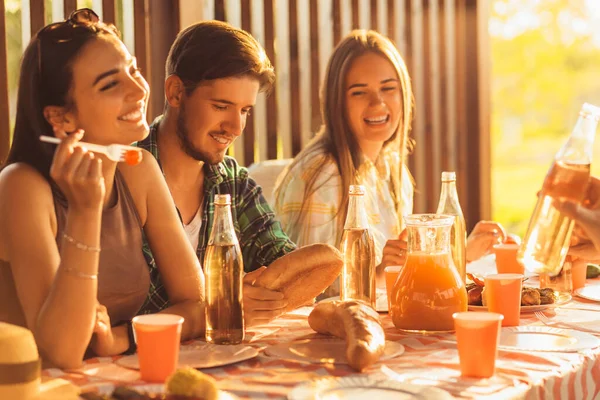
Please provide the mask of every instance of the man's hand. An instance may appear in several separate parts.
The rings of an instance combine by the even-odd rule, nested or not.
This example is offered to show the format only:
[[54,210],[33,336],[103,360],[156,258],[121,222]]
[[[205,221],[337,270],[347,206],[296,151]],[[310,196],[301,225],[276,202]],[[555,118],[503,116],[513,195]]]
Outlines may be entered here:
[[479,221],[474,228],[470,235],[468,236],[466,250],[466,258],[467,262],[474,261],[492,252],[493,246],[504,242],[507,236],[505,231],[501,224],[491,221]]
[[256,270],[245,275],[243,279],[243,294],[244,316],[245,323],[247,327],[266,323],[277,317],[283,313],[287,303],[284,297],[283,293],[252,285],[258,277],[266,268],[264,266]]

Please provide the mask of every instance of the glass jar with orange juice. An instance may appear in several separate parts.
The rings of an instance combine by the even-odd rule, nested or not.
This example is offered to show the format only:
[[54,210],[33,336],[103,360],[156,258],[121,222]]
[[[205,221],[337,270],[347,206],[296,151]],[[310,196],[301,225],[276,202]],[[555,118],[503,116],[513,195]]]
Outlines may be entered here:
[[405,217],[408,236],[408,251],[406,263],[402,269],[391,292],[390,312],[393,323],[398,329],[409,332],[428,333],[454,331],[453,313],[466,311],[468,306],[465,286],[452,260],[450,244],[450,232],[455,217],[447,215],[425,214],[414,214]]

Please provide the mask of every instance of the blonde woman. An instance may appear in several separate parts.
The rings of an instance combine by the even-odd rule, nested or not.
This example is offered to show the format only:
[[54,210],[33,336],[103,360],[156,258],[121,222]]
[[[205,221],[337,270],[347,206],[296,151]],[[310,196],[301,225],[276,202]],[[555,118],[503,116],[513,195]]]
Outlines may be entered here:
[[[413,181],[406,164],[407,156],[412,144],[409,134],[412,115],[413,94],[409,75],[404,61],[392,42],[384,36],[374,31],[355,30],[342,40],[333,53],[329,61],[321,94],[321,112],[324,123],[316,136],[282,173],[275,187],[275,210],[290,238],[299,246],[320,242],[339,246],[348,205],[348,192],[350,184],[363,184],[366,188],[365,206],[375,242],[378,277],[386,266],[403,264],[406,256],[406,240],[399,237],[403,229],[403,216],[413,212]],[[496,242],[504,240],[506,234],[497,223],[479,224],[469,242],[467,253],[469,259],[479,258]]]

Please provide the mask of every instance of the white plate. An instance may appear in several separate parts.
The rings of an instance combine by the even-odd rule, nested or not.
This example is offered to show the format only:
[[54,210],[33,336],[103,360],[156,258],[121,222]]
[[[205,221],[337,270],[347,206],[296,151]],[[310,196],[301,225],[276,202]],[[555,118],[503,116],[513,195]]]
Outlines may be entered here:
[[[129,384],[123,383],[123,386],[134,389],[137,391],[150,395],[165,394],[165,388],[163,384]],[[117,385],[110,383],[100,383],[98,384],[91,384],[83,386],[82,389],[87,392],[92,391],[100,395],[107,396],[111,395]],[[231,393],[219,390],[218,400],[238,400],[239,398]],[[90,388],[94,388],[93,390],[89,390]]]
[[447,392],[437,388],[404,383],[388,379],[382,380],[376,380],[367,376],[352,376],[343,378],[326,378],[309,382],[295,387],[288,395],[288,400],[311,400],[315,399],[324,400],[336,400],[340,399],[351,400],[377,399],[378,400],[398,400],[411,399],[444,400],[454,398]]
[[[258,355],[258,350],[252,347],[244,345],[217,345],[199,342],[201,343],[189,345],[181,345],[180,350],[178,368],[187,367],[191,367],[200,369],[224,366],[253,358]],[[133,369],[139,369],[139,361],[136,353],[135,355],[127,356],[118,359],[116,363],[122,366]]]
[[502,328],[498,348],[508,350],[536,351],[553,352],[575,352],[600,346],[600,339],[586,333],[574,330],[561,329],[544,326],[518,326],[512,327]]
[[598,285],[595,285],[591,286],[585,286],[581,288],[575,290],[575,295],[589,300],[596,301],[600,302],[600,286]]
[[[521,313],[530,313],[558,307],[565,304],[571,300],[572,296],[568,293],[560,292],[562,293],[558,293],[558,299],[554,303],[550,304],[539,305],[527,306],[521,306]],[[474,311],[487,311],[487,306],[479,306],[469,305],[467,310]]]
[[[290,343],[284,343],[270,346],[265,349],[265,354],[275,357],[314,363],[348,364],[346,356],[346,344],[345,340],[334,337],[317,337],[308,339],[295,341]],[[378,359],[381,361],[388,360],[399,356],[404,353],[404,346],[398,342],[386,341],[386,344],[383,355]]]

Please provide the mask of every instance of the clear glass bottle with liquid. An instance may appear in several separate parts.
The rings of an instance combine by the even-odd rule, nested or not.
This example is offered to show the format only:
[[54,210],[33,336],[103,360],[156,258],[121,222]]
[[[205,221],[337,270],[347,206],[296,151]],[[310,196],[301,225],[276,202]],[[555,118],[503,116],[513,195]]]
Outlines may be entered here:
[[562,279],[560,275],[569,247],[574,221],[559,212],[553,205],[555,199],[569,199],[581,202],[585,195],[589,182],[593,143],[600,114],[600,108],[585,103],[580,111],[578,120],[569,138],[558,152],[546,176],[533,213],[529,222],[527,231],[518,253],[517,258],[529,271],[547,276],[547,281],[554,279]]
[[456,185],[456,172],[442,172],[441,182],[442,182],[440,197],[436,214],[451,215],[455,217],[450,236],[450,245],[454,264],[464,283],[466,278],[466,246],[467,240],[465,219],[459,202]]
[[215,208],[213,224],[204,261],[204,269],[206,289],[206,342],[217,344],[240,344],[244,338],[244,322],[242,292],[243,261],[237,237],[233,225],[230,207],[231,201],[229,194],[220,195],[216,194],[214,201]]
[[376,293],[376,267],[374,243],[373,237],[370,231],[364,204],[365,187],[360,185],[351,185],[349,189],[349,204],[340,247],[344,257],[344,263],[341,276],[340,289],[340,299],[345,300],[352,299],[365,301],[375,309]]

